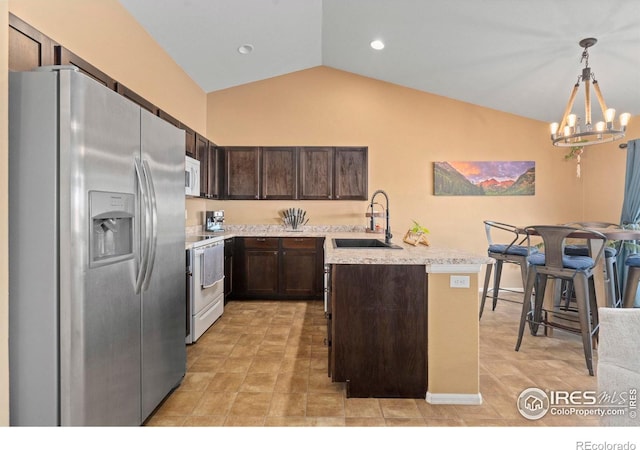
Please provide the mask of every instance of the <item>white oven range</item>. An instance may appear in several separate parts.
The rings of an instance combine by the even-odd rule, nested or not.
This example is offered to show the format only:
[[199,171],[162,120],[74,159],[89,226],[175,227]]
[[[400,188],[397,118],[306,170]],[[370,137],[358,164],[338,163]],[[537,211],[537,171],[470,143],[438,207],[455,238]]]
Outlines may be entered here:
[[190,256],[189,260],[191,277],[190,277],[187,302],[187,335],[185,340],[187,344],[195,343],[210,326],[223,314],[224,306],[224,241],[223,236],[197,236],[188,239],[193,242],[189,250]]

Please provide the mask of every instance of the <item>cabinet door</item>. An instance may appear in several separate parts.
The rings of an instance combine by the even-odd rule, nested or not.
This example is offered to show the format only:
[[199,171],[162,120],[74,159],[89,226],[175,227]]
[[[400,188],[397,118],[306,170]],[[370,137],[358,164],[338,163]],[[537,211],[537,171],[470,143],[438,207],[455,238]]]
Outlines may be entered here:
[[200,163],[200,197],[208,198],[209,188],[208,184],[209,182],[209,160],[210,156],[209,147],[209,141],[203,136],[197,133],[196,134],[195,138],[196,142],[196,158]]
[[260,169],[260,151],[259,147],[225,147],[225,169],[224,194],[227,199],[259,199],[260,189],[259,179]]
[[333,165],[334,149],[329,147],[305,147],[300,149],[299,156],[299,198],[311,200],[316,199],[333,199]]
[[54,64],[54,41],[38,31],[17,17],[9,13],[8,50],[8,67],[9,71],[29,71],[41,66],[50,65]]
[[262,164],[261,173],[262,199],[297,199],[297,149],[294,147],[262,147]]
[[279,255],[277,250],[263,250],[245,249],[244,258],[244,263],[246,280],[246,294],[253,296],[259,295],[270,296],[275,296],[278,292],[278,263]]
[[132,101],[141,107],[149,111],[154,115],[158,115],[159,108],[154,105],[149,101],[132,90],[120,83],[116,81],[116,90],[119,94]]
[[159,109],[158,112],[158,116],[164,120],[170,123],[176,127],[180,128],[180,122],[175,118],[164,111]]
[[318,290],[317,285],[317,280],[316,259],[317,254],[315,250],[292,250],[283,249],[282,254],[282,260],[281,293],[287,297],[296,296],[306,297],[316,295]]
[[116,88],[116,81],[112,78],[89,63],[60,45],[56,45],[54,52],[55,64],[60,65],[71,65],[77,67],[82,72],[110,89],[115,90]]
[[318,244],[318,239],[313,237],[303,237],[301,238],[281,238],[281,245],[282,249],[281,256],[281,273],[280,280],[281,294],[287,297],[299,296],[304,297],[317,296],[320,290],[319,285],[321,278],[318,268],[318,254],[317,250]]
[[213,142],[209,141],[209,153],[207,173],[207,198],[217,199],[220,198],[220,156],[221,152],[219,147],[216,146]]
[[367,173],[368,169],[367,158],[367,147],[339,147],[335,149],[335,168],[334,191],[335,199],[340,200],[367,200],[368,192]]
[[196,148],[196,135],[195,131],[183,124],[181,122],[179,128],[185,130],[185,140],[186,138],[185,147],[185,152],[187,156],[197,159]]

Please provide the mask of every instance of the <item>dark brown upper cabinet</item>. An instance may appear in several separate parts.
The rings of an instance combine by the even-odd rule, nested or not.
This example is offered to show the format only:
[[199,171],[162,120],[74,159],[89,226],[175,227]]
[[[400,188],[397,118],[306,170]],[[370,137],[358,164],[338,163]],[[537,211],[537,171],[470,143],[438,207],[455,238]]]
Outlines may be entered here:
[[186,138],[185,149],[186,155],[195,159],[197,159],[196,146],[196,132],[187,126],[180,122],[179,128],[185,130],[185,140]]
[[159,108],[158,112],[158,116],[164,120],[170,123],[179,128],[180,128],[180,121]]
[[14,15],[10,13],[9,18],[8,47],[8,67],[9,71],[29,71],[41,66],[54,65],[54,50],[55,42]]
[[110,89],[115,90],[116,88],[116,82],[115,80],[86,61],[60,45],[56,45],[54,49],[54,54],[55,64],[60,65],[68,65],[76,67],[81,72],[87,75]]
[[366,147],[338,147],[335,149],[334,178],[334,198],[338,200],[367,200],[368,194],[368,152]]
[[296,147],[263,147],[262,152],[261,181],[261,198],[269,200],[274,199],[297,199],[297,156],[298,152]]
[[200,197],[206,198],[208,193],[208,180],[209,158],[209,142],[207,138],[197,133],[195,134],[196,145],[196,158],[200,163]]
[[225,148],[224,195],[226,199],[260,199],[260,147],[234,147],[232,148]]
[[215,144],[204,137],[196,133],[196,157],[200,162],[200,186],[202,198],[215,199],[219,198],[219,150]]
[[207,175],[205,197],[212,199],[220,199],[220,182],[221,178],[220,174],[221,162],[221,149],[214,144],[213,142],[209,141],[208,152],[207,171]]
[[141,107],[147,110],[153,114],[158,116],[159,108],[132,90],[123,85],[122,83],[116,82],[116,91],[121,95],[137,104]]
[[[224,189],[220,199],[234,199],[339,200],[366,200],[368,192],[367,178],[368,170],[367,147],[224,147]],[[214,172],[220,176],[220,172]]]
[[334,148],[330,147],[302,147],[299,151],[299,160],[298,199],[311,200],[333,199],[333,178],[334,156]]

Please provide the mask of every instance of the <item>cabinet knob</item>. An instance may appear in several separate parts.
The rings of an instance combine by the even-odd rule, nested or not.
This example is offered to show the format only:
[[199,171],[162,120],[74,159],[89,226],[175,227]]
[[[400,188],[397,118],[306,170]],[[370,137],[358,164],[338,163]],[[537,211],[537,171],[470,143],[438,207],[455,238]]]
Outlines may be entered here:
[[341,197],[338,195],[336,195],[336,199],[339,199]]
[[255,195],[255,199],[259,199],[259,195]]
[[257,238],[256,240],[259,242],[265,242],[266,240],[266,238]]

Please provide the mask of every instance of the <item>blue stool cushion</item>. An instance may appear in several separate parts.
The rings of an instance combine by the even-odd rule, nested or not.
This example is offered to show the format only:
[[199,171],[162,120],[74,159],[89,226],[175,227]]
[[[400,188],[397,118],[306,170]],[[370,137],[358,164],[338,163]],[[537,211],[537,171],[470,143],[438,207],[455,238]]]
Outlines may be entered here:
[[[570,256],[568,255],[563,257],[563,267],[569,269],[580,270],[587,269],[593,267],[595,262],[592,258],[583,256]],[[532,255],[528,258],[528,262],[532,265],[541,266],[545,265],[545,255],[542,253],[539,253]]]
[[[573,256],[589,256],[589,251],[587,246],[583,245],[565,245],[565,254]],[[615,248],[611,247],[605,247],[604,253],[606,258],[611,258],[616,256],[617,252]]]
[[491,244],[488,249],[489,252],[505,254],[511,255],[526,256],[530,254],[534,254],[538,252],[538,249],[535,247],[530,247],[528,251],[526,246],[514,245],[510,247],[506,244]]
[[629,256],[626,260],[625,264],[628,266],[635,267],[640,267],[640,254],[636,254]]

